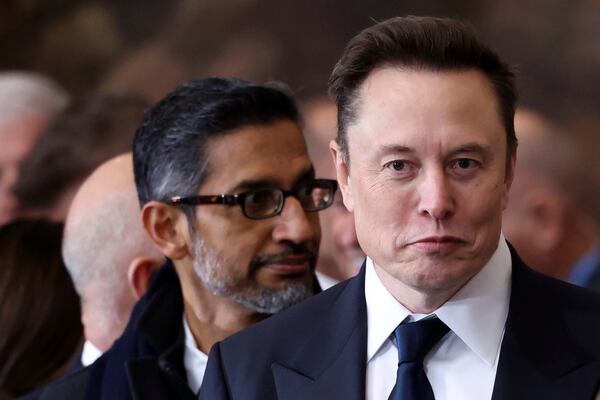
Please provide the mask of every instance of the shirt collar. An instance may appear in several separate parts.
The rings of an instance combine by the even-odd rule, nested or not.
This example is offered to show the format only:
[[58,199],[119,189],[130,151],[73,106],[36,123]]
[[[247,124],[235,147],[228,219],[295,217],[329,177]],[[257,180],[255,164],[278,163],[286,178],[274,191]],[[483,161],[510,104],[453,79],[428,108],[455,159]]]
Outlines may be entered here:
[[84,367],[90,365],[96,361],[103,353],[93,343],[88,340],[87,339],[84,343],[81,355],[81,363]]
[[184,365],[186,372],[189,387],[194,393],[198,393],[200,387],[202,383],[204,373],[208,359],[208,356],[199,350],[197,346],[194,338],[184,313],[183,318],[183,323],[185,340],[184,357]]
[[[498,247],[486,265],[460,290],[450,299],[433,313],[441,320],[475,353],[486,363],[494,365],[498,356],[509,306],[511,270],[511,255],[503,235],[500,235]],[[368,330],[367,360],[371,360],[398,325],[411,313],[390,294],[376,274],[372,260],[367,257],[365,281],[365,295],[367,306]]]
[[339,281],[324,274],[318,271],[315,271],[315,274],[320,285],[323,291],[324,291],[340,282]]

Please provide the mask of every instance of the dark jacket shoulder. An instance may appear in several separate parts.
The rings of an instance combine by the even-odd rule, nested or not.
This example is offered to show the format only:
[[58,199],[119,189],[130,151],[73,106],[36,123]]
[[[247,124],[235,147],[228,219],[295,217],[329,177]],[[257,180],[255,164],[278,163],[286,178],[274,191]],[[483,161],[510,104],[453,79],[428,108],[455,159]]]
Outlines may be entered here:
[[[352,352],[352,360],[339,356],[348,341],[366,337],[366,323],[361,319],[367,314],[364,298],[364,273],[361,272],[358,276],[337,285],[259,323],[216,344],[211,351],[201,391],[201,399],[227,399],[232,398],[265,399],[275,398],[276,384],[271,371],[292,368],[302,375],[319,375],[336,359],[348,365],[360,368],[361,361],[367,354],[360,350]],[[321,352],[321,348],[327,348],[326,352]]]
[[40,400],[47,400],[80,399],[84,397],[87,384],[89,378],[90,370],[89,368],[83,368],[54,383],[42,390],[38,398]]
[[548,328],[555,330],[562,330],[565,336],[569,338],[573,346],[573,350],[581,354],[582,359],[594,358],[600,360],[600,345],[597,339],[600,335],[600,293],[543,275],[521,264],[513,269],[512,291],[509,324],[520,326],[523,335],[540,334],[539,330],[542,326],[532,326],[534,322],[542,319],[548,322]]
[[235,353],[258,340],[265,343],[269,343],[269,347],[262,350],[276,352],[278,348],[288,351],[291,346],[298,346],[298,341],[309,340],[309,336],[303,335],[299,337],[295,335],[282,335],[282,332],[302,332],[309,328],[316,331],[315,323],[326,323],[320,320],[321,315],[329,312],[332,306],[336,303],[340,296],[347,288],[349,281],[344,281],[285,310],[272,316],[261,322],[249,327],[244,330],[225,339],[221,343],[226,354],[230,352]]

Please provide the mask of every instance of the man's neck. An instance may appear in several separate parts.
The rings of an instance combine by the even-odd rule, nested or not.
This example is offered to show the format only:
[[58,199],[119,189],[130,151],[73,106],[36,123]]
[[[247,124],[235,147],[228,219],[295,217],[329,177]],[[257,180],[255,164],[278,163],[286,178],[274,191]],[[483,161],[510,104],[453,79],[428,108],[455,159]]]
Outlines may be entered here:
[[229,299],[215,295],[201,284],[196,276],[186,276],[185,280],[181,278],[184,303],[184,312],[191,331],[198,347],[203,353],[207,354],[215,343],[265,318],[265,316],[252,311]]
[[91,302],[82,303],[81,319],[84,330],[84,338],[91,343],[102,352],[107,351],[115,340],[121,335],[125,328],[125,324],[121,324],[118,318],[108,319],[103,317],[105,316],[104,310],[99,307],[94,307],[95,304]]
[[394,297],[401,304],[412,313],[419,314],[430,314],[439,308],[463,287],[468,280],[461,285],[449,289],[445,289],[425,291],[418,290],[405,284],[388,273],[382,268],[374,264],[374,267],[378,277],[386,288]]

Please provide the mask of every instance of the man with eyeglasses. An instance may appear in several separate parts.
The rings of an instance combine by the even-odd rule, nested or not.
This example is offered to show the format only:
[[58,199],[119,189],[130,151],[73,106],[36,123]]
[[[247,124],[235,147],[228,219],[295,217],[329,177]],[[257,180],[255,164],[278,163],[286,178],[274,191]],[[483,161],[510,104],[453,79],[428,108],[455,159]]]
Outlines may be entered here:
[[157,274],[148,292],[136,306],[125,333],[103,357],[90,367],[46,391],[44,398],[145,399],[196,398],[202,381],[208,353],[213,344],[246,327],[305,299],[319,290],[314,275],[320,236],[318,212],[332,205],[337,185],[334,180],[316,179],[299,126],[299,116],[293,99],[279,87],[258,85],[235,79],[210,78],[189,82],[177,88],[147,112],[134,140],[133,153],[135,177],[145,230],[154,243],[170,261]]

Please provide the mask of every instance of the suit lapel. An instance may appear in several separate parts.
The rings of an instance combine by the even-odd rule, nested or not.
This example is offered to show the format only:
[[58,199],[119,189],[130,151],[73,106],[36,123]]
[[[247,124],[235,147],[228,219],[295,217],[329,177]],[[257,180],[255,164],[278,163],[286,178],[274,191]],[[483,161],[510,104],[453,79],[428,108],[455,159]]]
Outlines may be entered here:
[[316,327],[313,333],[299,349],[288,363],[273,363],[272,368],[278,399],[293,400],[308,399],[315,400],[320,399],[343,398],[349,400],[363,399],[365,394],[366,351],[367,337],[366,303],[364,296],[364,282],[365,270],[364,265],[361,271],[355,278],[350,279],[331,304],[324,304],[324,311],[320,320],[316,322]]
[[185,344],[185,336],[182,323],[183,301],[178,279],[173,270],[173,274],[168,284],[164,284],[158,295],[154,297],[145,314],[140,318],[139,329],[151,348],[140,351],[141,357],[127,362],[127,370],[130,387],[135,399],[158,398],[170,398],[174,392],[181,399],[192,399],[196,398],[189,388],[185,378],[186,374],[183,359]]
[[[513,267],[512,286],[510,305],[505,332],[502,344],[492,400],[501,400],[533,398],[556,399],[569,398],[573,387],[581,388],[585,381],[594,381],[587,376],[595,373],[596,365],[585,366],[585,355],[580,354],[560,314],[556,313],[557,308],[551,305],[560,300],[552,297],[553,293],[545,286],[546,279],[526,267],[511,247]],[[590,387],[589,391],[591,399],[594,388]]]

